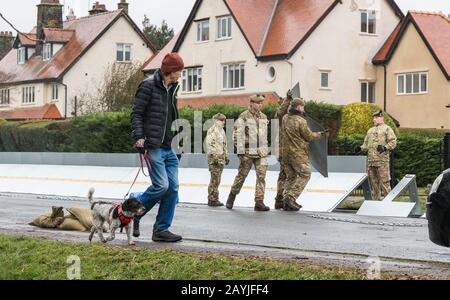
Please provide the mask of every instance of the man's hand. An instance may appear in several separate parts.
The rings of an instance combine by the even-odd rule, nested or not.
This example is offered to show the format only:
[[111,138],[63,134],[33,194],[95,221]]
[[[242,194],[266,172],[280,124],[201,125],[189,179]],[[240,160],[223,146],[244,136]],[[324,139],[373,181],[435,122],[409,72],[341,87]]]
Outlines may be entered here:
[[322,136],[327,136],[328,137],[330,132],[329,129],[325,129],[325,130],[321,132]]
[[135,150],[142,154],[145,154],[145,149],[144,145],[145,143],[145,139],[141,139],[137,141],[134,146]]
[[135,144],[137,148],[144,148],[145,140],[146,139],[140,139],[135,143],[137,144]]
[[293,99],[292,90],[288,90],[287,95],[287,99],[290,101],[294,100]]
[[381,145],[378,145],[377,150],[380,154],[381,154],[387,151],[386,147]]

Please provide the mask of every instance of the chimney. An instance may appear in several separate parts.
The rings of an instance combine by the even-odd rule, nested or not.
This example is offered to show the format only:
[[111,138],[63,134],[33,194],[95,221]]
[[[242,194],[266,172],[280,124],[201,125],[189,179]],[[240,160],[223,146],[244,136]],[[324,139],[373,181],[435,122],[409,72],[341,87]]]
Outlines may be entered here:
[[15,38],[12,34],[12,32],[5,32],[1,31],[0,34],[0,59],[1,61],[12,48]]
[[67,21],[72,21],[76,19],[76,17],[74,13],[74,11],[71,7],[68,14],[66,17]]
[[118,3],[118,9],[123,9],[124,12],[128,14],[129,5],[130,4],[125,1],[127,0],[120,0],[120,3]]
[[42,54],[42,50],[44,37],[44,28],[63,28],[63,15],[62,11],[63,7],[59,2],[59,0],[41,0],[41,3],[37,5],[38,9],[37,24],[37,34],[36,51],[36,55],[39,56]]
[[93,6],[91,10],[89,11],[89,15],[93,15],[105,12],[107,12],[106,7],[104,4],[100,4],[97,0]]

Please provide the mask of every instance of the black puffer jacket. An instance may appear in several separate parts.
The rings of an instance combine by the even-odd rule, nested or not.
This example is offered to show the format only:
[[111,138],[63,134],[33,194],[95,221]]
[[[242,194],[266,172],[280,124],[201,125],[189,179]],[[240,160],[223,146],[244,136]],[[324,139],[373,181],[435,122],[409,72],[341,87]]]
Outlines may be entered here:
[[[146,139],[145,146],[148,149],[156,149],[161,147],[164,137],[166,126],[168,110],[168,90],[164,87],[162,74],[160,70],[156,70],[155,74],[141,83],[136,93],[134,101],[133,108],[131,115],[132,136],[135,141],[142,139]],[[175,119],[178,119],[177,99],[178,83],[173,93],[172,99],[169,100],[170,101],[169,105],[173,105],[175,113]]]

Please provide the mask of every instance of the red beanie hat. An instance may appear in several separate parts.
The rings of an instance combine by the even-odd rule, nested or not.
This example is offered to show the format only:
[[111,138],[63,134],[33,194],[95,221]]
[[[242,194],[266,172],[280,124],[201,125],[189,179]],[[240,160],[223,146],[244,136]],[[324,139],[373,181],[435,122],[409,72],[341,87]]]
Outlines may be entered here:
[[174,52],[166,55],[162,61],[161,70],[164,73],[171,73],[180,71],[184,69],[184,64],[183,59],[178,55],[179,54]]

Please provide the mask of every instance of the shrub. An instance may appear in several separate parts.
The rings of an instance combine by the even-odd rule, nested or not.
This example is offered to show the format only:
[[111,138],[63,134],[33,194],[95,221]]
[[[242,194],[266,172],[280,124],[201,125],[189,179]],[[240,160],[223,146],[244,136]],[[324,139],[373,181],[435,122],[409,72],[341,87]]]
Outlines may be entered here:
[[[353,103],[345,106],[342,110],[342,121],[339,133],[340,136],[343,136],[357,134],[363,134],[365,135],[370,128],[373,127],[373,113],[377,110],[381,110],[377,105],[368,103]],[[398,137],[399,132],[394,123],[392,119],[388,114],[384,113],[385,123],[391,127],[394,131]]]

